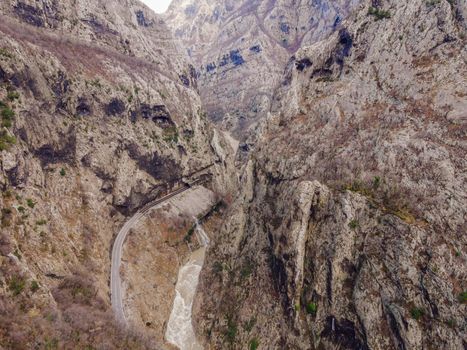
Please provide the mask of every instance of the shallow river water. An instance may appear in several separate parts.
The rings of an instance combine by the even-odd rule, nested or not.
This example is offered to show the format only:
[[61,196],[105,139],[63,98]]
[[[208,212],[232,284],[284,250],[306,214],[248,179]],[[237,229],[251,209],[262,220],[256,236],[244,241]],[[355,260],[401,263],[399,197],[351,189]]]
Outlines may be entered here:
[[167,326],[166,337],[168,342],[176,346],[181,350],[202,350],[203,348],[199,343],[196,338],[192,324],[192,307],[199,280],[199,276],[204,262],[206,248],[205,246],[209,243],[209,239],[203,229],[198,224],[197,229],[197,236],[203,247],[192,253],[187,263],[180,268],[177,283],[175,289],[176,293],[172,310]]

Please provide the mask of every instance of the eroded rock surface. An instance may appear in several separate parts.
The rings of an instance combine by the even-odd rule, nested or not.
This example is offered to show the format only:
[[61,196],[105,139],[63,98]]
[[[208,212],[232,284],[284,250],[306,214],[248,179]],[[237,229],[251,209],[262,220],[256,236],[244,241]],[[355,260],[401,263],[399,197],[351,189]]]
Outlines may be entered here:
[[459,15],[465,11],[465,2],[432,1],[365,1],[328,39],[299,50],[287,68],[266,124],[242,177],[242,191],[219,235],[208,252],[207,262],[201,276],[201,289],[196,306],[198,332],[212,348],[244,348],[259,343],[260,348],[317,349],[460,349],[465,347],[466,235],[466,82],[465,19]]
[[[138,1],[1,1],[0,8],[0,107],[1,116],[0,143],[1,232],[0,281],[0,347],[9,349],[56,348],[104,349],[157,348],[153,335],[148,341],[114,324],[109,302],[110,254],[113,238],[130,214],[148,202],[196,178],[200,169],[213,180],[205,185],[221,191],[228,188],[225,168],[230,146],[210,125],[205,117],[188,62],[184,60],[163,21]],[[188,82],[179,80],[181,75],[189,77]]]
[[204,0],[200,1],[186,0],[175,0],[164,17],[176,37],[187,51],[196,68],[202,100],[210,118],[232,131],[237,139],[245,142],[251,135],[253,143],[255,129],[270,107],[274,90],[279,84],[286,62],[299,48],[323,39],[338,28],[341,22],[359,1],[355,0],[329,1],[258,1]]
[[[188,218],[170,211],[151,215],[128,238],[122,272],[126,309],[133,326],[127,330],[115,324],[109,303],[109,274],[112,240],[129,216],[146,203],[201,176],[209,180],[205,185],[222,196],[229,209],[205,222],[211,240],[194,307],[196,337],[208,349],[460,349],[466,347],[466,147],[466,3],[461,1],[239,1],[176,0],[165,17],[180,42],[176,44],[164,21],[136,1],[23,1],[4,1],[0,5],[0,183],[1,190],[0,277],[0,347],[10,349],[47,348],[113,349],[164,348],[163,339],[179,266],[183,265],[193,238]],[[249,155],[238,185],[231,157],[237,149]],[[205,111],[243,142],[253,135],[254,142],[240,143],[210,125]],[[192,66],[180,51],[183,44],[189,50]]]

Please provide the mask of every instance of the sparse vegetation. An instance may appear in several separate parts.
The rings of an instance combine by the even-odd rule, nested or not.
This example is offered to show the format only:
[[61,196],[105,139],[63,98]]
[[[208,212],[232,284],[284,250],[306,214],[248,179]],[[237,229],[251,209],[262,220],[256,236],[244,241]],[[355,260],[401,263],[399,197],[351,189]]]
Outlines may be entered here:
[[234,343],[237,333],[238,329],[236,324],[231,317],[228,317],[227,320],[227,329],[225,333],[225,337],[228,342],[232,344]]
[[39,290],[40,286],[39,288],[39,285],[37,281],[32,281],[31,284],[31,288],[30,286],[31,292],[33,292],[34,293]]
[[354,219],[350,221],[349,226],[350,229],[354,230],[359,227],[359,223],[358,220]]
[[12,125],[15,114],[13,110],[6,104],[2,101],[0,104],[0,113],[2,121],[1,122],[1,126],[6,128],[10,128]]
[[249,345],[249,349],[252,350],[257,350],[259,346],[259,341],[255,338],[254,338],[250,341]]
[[66,176],[66,172],[64,168],[61,168],[60,173],[60,174],[62,177]]
[[179,137],[178,131],[176,127],[171,127],[164,130],[163,137],[164,141],[170,143],[178,143]]
[[426,0],[426,5],[430,7],[434,6],[440,3],[442,1],[440,0]]
[[316,81],[317,82],[333,82],[337,80],[332,76],[321,76],[323,77],[319,77]]
[[316,315],[318,306],[317,305],[317,304],[313,302],[309,302],[306,306],[306,310],[308,314],[315,315]]
[[410,312],[413,319],[417,320],[417,321],[422,317],[423,317],[425,313],[424,309],[416,307],[413,307]]
[[218,262],[220,261],[215,261],[213,265],[213,268],[212,269],[215,274],[219,274],[223,271],[223,267],[222,263]]
[[463,304],[467,303],[467,291],[464,291],[460,293],[458,297],[459,302]]
[[58,341],[56,338],[51,338],[53,339],[46,338],[44,345],[44,349],[49,350],[53,350],[58,349],[59,342]]
[[389,11],[388,10],[384,10],[373,7],[370,7],[368,13],[370,15],[374,16],[375,18],[375,20],[379,20],[391,18],[391,15]]
[[413,212],[413,203],[410,202],[410,198],[405,194],[399,186],[386,181],[378,176],[369,181],[356,180],[344,186],[342,189],[358,193],[368,198],[373,206],[378,207],[383,211],[394,215],[409,224],[415,224],[417,221]]
[[372,186],[374,190],[376,190],[380,187],[381,183],[381,178],[379,176],[375,176],[373,179],[373,181]]
[[2,208],[1,213],[2,214],[1,219],[1,224],[2,228],[9,227],[11,224],[10,218],[11,214],[11,209],[9,208]]
[[71,291],[71,295],[75,298],[79,298],[82,299],[87,300],[91,299],[94,295],[94,291],[89,287],[85,285],[78,285],[73,287]]
[[12,145],[16,144],[16,138],[13,136],[6,134],[8,133],[4,131],[0,131],[0,151],[9,150]]
[[248,278],[252,273],[254,268],[254,264],[250,261],[247,261],[242,267],[240,271],[240,275],[242,280],[244,280]]
[[13,101],[19,99],[20,96],[18,92],[11,90],[9,92],[8,90],[7,98],[9,101]]
[[24,289],[26,282],[24,278],[19,276],[13,276],[9,283],[9,288],[12,293],[15,296],[19,296],[17,295],[21,294]]
[[5,207],[7,208],[2,208],[2,214],[5,215],[10,215],[12,212],[11,208],[9,208]]
[[22,257],[18,249],[15,249],[13,253],[20,261],[22,258]]
[[43,219],[36,221],[36,225],[41,226],[48,224],[46,223],[48,222],[44,219]]
[[185,236],[184,240],[187,242],[190,242],[193,235],[195,231],[196,227],[194,224],[191,228],[190,226],[190,228]]
[[[13,273],[6,281],[6,286],[2,287],[8,291],[9,297],[5,296],[2,301],[2,311],[0,319],[0,326],[2,330],[1,343],[7,349],[24,349],[29,348],[24,344],[37,344],[36,348],[41,350],[50,349],[79,349],[94,350],[98,348],[95,344],[107,343],[110,349],[133,349],[144,350],[154,349],[153,344],[136,332],[129,332],[120,328],[114,321],[113,315],[109,313],[105,301],[97,295],[97,289],[91,276],[83,274],[75,274],[60,280],[60,285],[50,288],[54,302],[50,307],[32,307],[37,303],[32,300],[31,296],[36,288],[33,280],[22,279],[20,273]],[[11,277],[16,275],[20,290],[24,280],[23,289],[17,297],[13,297],[10,287]],[[72,291],[80,287],[89,291],[90,298],[85,298],[79,292],[72,296]],[[38,294],[43,288],[38,282],[39,289],[34,292]],[[30,310],[34,312],[34,316],[28,314]],[[105,327],[95,326],[104,323]]]
[[0,57],[9,58],[13,58],[13,55],[5,48],[0,48]]
[[28,198],[26,201],[28,207],[30,208],[34,208],[36,204],[32,199]]
[[[89,86],[90,85],[96,88],[101,89],[102,87],[102,85],[99,79],[96,79],[89,82]],[[87,81],[86,84],[87,86]]]
[[251,319],[244,323],[243,327],[246,332],[249,333],[251,332],[257,321],[256,317],[253,316]]

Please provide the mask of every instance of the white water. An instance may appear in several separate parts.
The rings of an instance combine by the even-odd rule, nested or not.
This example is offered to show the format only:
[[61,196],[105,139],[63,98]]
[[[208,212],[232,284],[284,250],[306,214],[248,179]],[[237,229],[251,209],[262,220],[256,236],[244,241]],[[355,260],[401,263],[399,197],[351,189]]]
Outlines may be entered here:
[[209,244],[209,237],[196,220],[196,235],[202,248],[192,253],[188,261],[179,271],[176,287],[176,294],[171,314],[167,325],[166,338],[168,342],[176,346],[181,350],[204,350],[197,340],[195,335],[191,320],[193,303],[199,280],[199,276],[204,262],[206,246]]
[[199,244],[203,247],[209,246],[210,240],[208,236],[202,227],[199,223],[198,219],[194,217],[196,225],[196,233]]

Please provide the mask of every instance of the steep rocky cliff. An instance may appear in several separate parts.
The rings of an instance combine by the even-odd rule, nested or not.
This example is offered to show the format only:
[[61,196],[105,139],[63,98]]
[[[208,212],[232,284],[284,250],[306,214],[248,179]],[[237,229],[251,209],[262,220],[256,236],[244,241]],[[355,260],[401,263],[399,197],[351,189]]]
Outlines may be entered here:
[[[136,348],[145,346],[145,342],[116,326],[109,308],[109,270],[112,239],[128,215],[146,203],[196,176],[198,170],[207,168],[214,177],[213,189],[225,190],[229,186],[223,178],[228,147],[219,133],[209,126],[196,91],[196,80],[192,69],[181,56],[169,32],[162,20],[137,1],[48,1],[11,1],[0,2],[0,185],[1,189],[0,286],[0,348],[13,349],[93,349]],[[184,234],[176,238],[183,243]]]
[[[265,1],[175,0],[165,17],[179,40],[177,44],[163,20],[135,0],[40,0],[12,0],[0,2],[0,220],[0,349],[114,349],[163,348],[178,269],[194,247],[192,217],[208,209],[224,193],[230,207],[219,210],[205,224],[212,241],[207,253],[193,312],[199,342],[207,349],[461,349],[467,346],[465,316],[466,312],[467,120],[466,20],[467,6],[462,0]],[[129,216],[150,201],[197,177],[200,170],[211,177],[210,191],[191,192],[182,203],[173,202],[148,215],[131,232],[124,249],[121,274],[129,329],[116,324],[109,305],[110,256],[113,239]],[[232,158],[236,142],[211,126],[204,110],[243,140],[253,136],[256,145],[244,167],[240,185],[236,186]],[[184,60],[181,46],[187,49],[194,66]]]
[[319,1],[302,0],[293,2],[282,0],[263,1],[201,0],[174,0],[165,16],[166,21],[188,52],[196,68],[202,100],[210,118],[232,131],[239,140],[246,141],[250,135],[254,141],[254,129],[270,108],[273,92],[280,80],[287,60],[303,45],[309,45],[326,37],[336,29],[339,24],[359,0]]
[[467,90],[465,13],[467,4],[462,1],[424,1],[363,1],[354,14],[340,24],[330,38],[299,50],[289,62],[263,131],[242,177],[242,191],[208,254],[195,309],[198,333],[211,348],[320,349],[461,349],[467,346],[465,315],[467,286],[466,240],[467,166],[466,154]]

